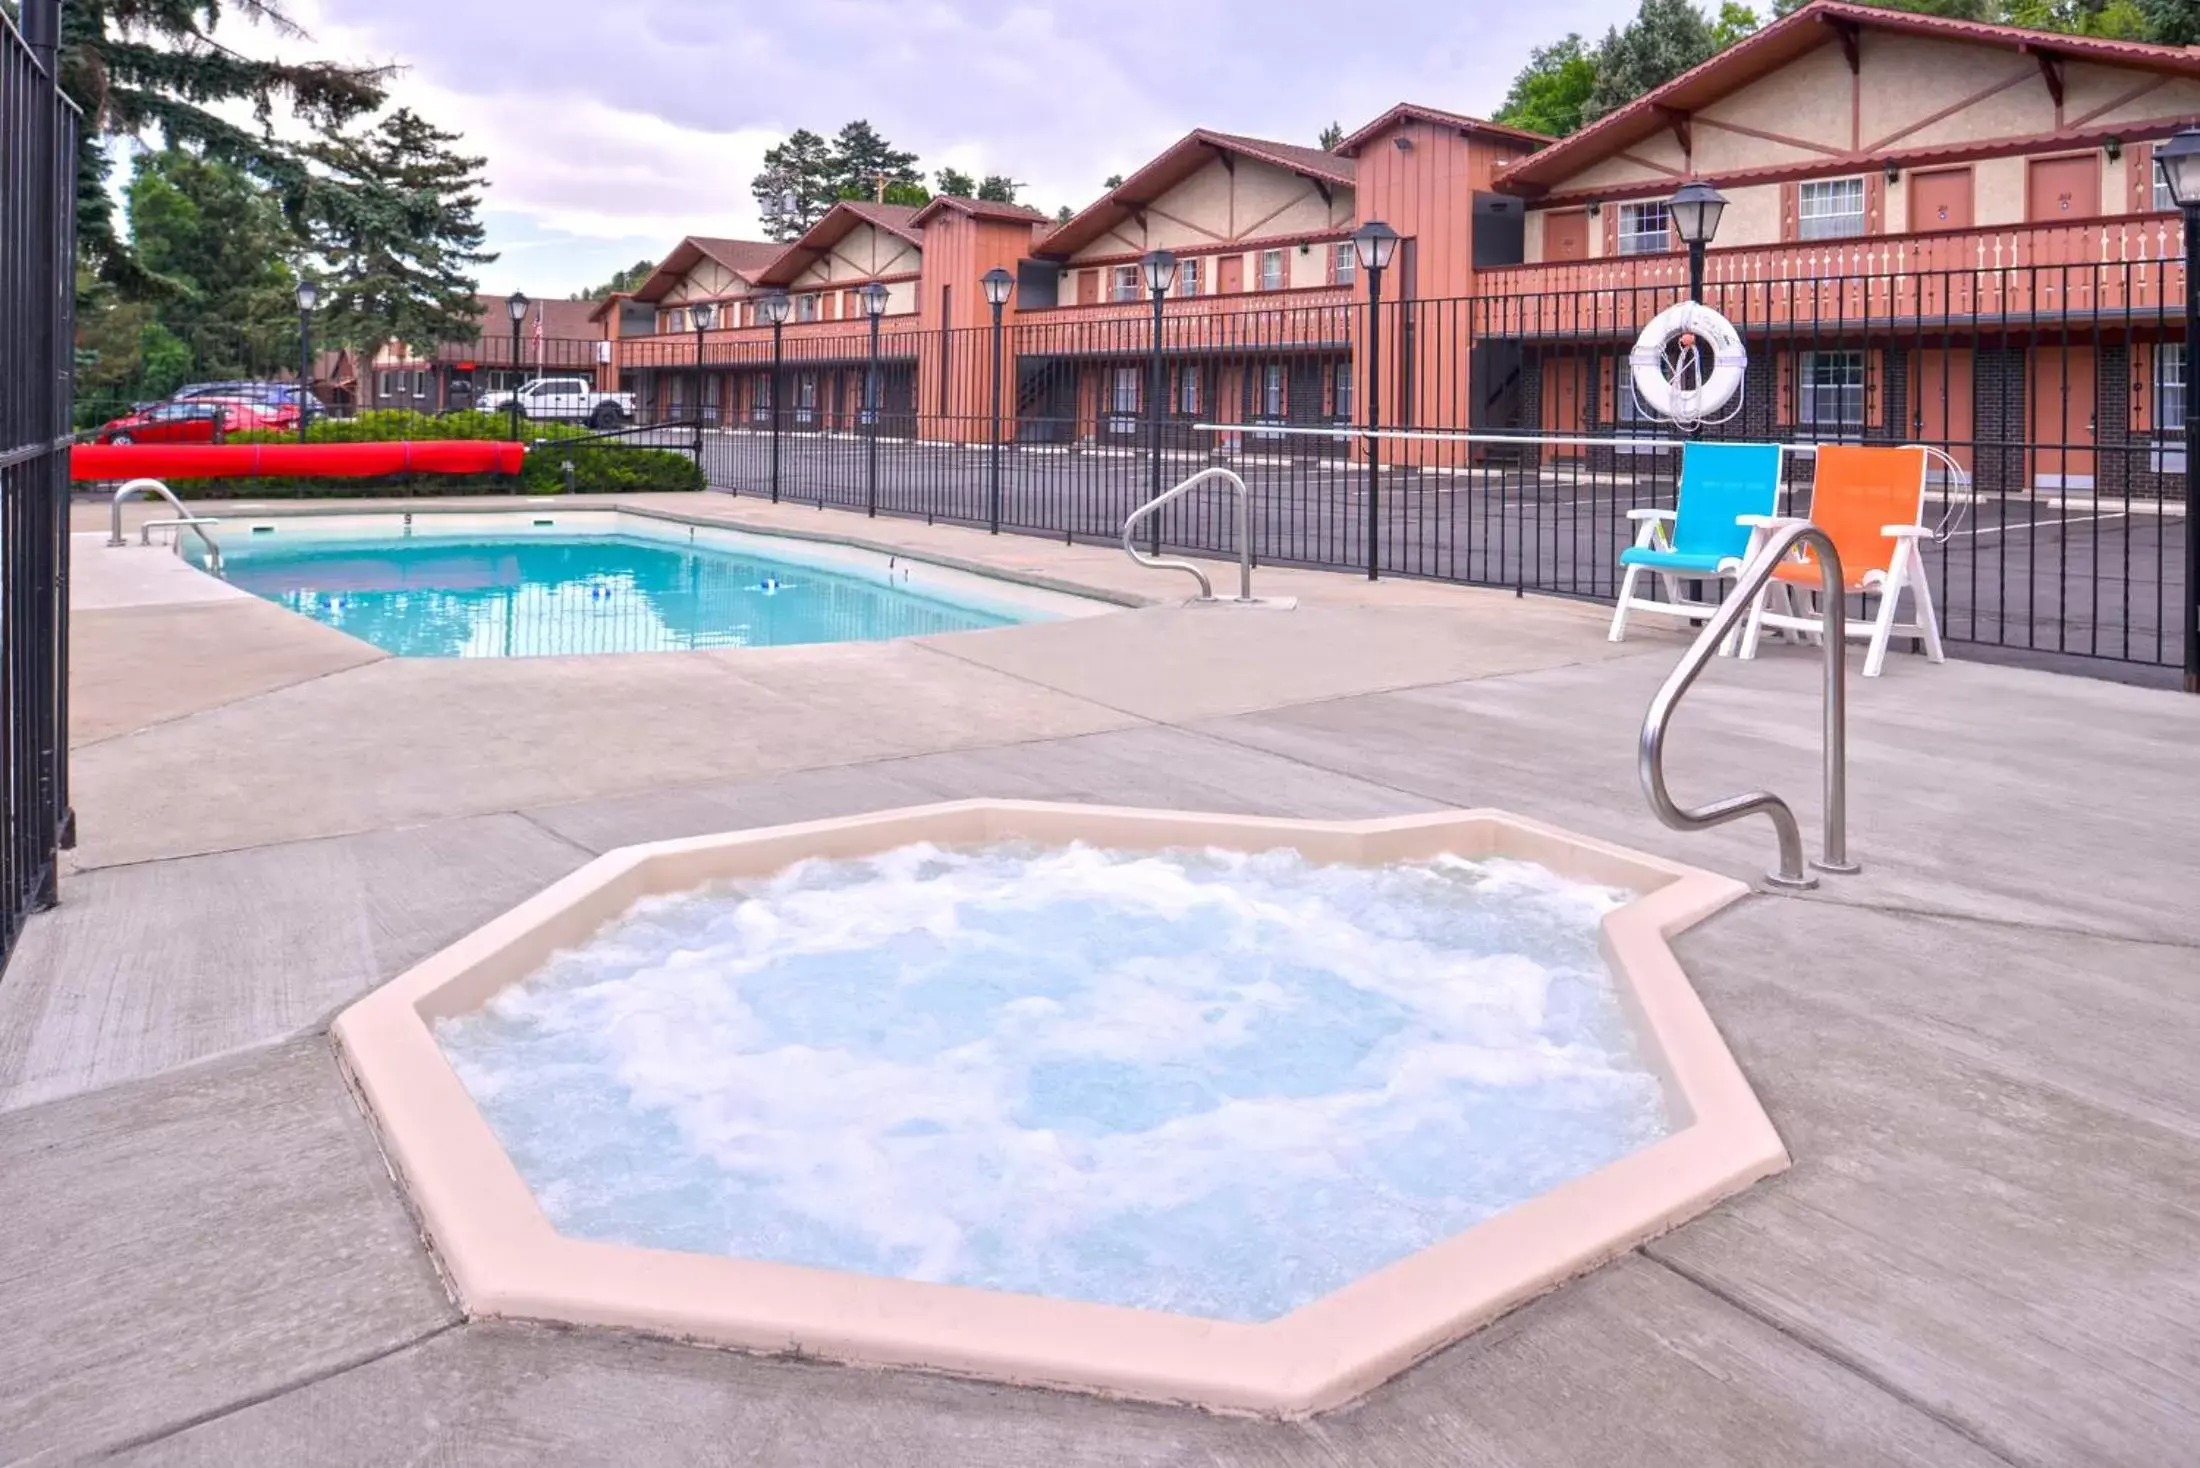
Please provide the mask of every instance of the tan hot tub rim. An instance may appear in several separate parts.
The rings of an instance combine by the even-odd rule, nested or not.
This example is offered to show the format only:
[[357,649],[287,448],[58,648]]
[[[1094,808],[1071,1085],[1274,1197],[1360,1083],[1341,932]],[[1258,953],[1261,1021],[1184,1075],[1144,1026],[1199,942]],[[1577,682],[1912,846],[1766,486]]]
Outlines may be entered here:
[[[1004,800],[969,800],[621,848],[599,857],[361,999],[332,1028],[345,1070],[466,1316],[614,1327],[711,1345],[1292,1418],[1335,1408],[1509,1311],[1696,1215],[1789,1164],[1783,1145],[1669,946],[1669,939],[1748,893],[1745,883],[1496,810],[1461,810],[1359,821],[1322,821]],[[1442,854],[1514,857],[1637,894],[1603,919],[1603,948],[1646,1059],[1661,1077],[1675,1130],[1668,1136],[1266,1323],[1244,1324],[1083,1302],[565,1238],[555,1231],[434,1041],[433,1020],[470,1011],[648,895],[777,870],[803,857],[860,855],[921,841],[958,844],[1007,839],[1136,848],[1292,846],[1316,861],[1397,861]]]

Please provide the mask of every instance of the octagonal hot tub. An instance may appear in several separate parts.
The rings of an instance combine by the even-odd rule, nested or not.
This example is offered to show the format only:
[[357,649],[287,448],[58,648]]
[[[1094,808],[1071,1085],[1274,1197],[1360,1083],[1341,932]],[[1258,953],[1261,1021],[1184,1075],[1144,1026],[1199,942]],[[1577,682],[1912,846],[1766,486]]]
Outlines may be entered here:
[[1488,811],[1330,824],[1008,802],[968,802],[612,852],[352,1007],[335,1028],[348,1067],[468,1314],[612,1325],[735,1346],[1289,1415],[1333,1407],[1458,1336],[1785,1165],[1780,1144],[1664,943],[1744,892],[1739,883]]

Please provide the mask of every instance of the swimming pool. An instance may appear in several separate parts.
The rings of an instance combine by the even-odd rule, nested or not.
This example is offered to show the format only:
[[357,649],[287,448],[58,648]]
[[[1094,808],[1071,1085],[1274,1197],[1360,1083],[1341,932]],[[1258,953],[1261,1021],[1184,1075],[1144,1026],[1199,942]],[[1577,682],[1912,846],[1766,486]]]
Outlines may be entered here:
[[882,640],[998,627],[1106,610],[1103,605],[875,552],[614,512],[302,517],[228,522],[222,530],[224,576],[234,586],[403,657],[472,658],[673,651]]

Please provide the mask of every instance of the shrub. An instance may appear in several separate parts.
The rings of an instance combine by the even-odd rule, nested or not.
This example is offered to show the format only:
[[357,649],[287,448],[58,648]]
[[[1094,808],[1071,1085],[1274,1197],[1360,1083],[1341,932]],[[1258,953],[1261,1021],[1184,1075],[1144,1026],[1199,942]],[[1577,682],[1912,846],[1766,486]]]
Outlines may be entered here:
[[[334,498],[381,495],[558,494],[567,491],[563,466],[569,459],[573,467],[573,493],[691,492],[704,489],[704,476],[688,454],[613,440],[565,443],[590,437],[587,429],[559,423],[528,422],[521,427],[531,447],[519,476],[422,474],[368,478],[274,477],[181,481],[170,486],[185,498]],[[308,443],[347,443],[446,440],[504,440],[510,421],[502,414],[468,411],[436,415],[409,410],[377,410],[342,419],[325,418],[308,425]],[[294,443],[295,433],[259,430],[228,435],[230,443]]]

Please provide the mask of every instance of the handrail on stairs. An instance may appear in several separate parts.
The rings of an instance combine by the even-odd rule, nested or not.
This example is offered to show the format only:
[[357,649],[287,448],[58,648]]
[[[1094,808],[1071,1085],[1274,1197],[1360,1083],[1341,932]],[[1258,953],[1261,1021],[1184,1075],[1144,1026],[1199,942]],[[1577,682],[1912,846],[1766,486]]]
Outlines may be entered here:
[[176,510],[178,525],[192,528],[205,545],[208,553],[210,569],[218,573],[223,569],[220,547],[206,527],[211,522],[193,515],[162,481],[150,478],[140,478],[126,482],[115,493],[111,505],[109,546],[118,547],[127,545],[123,532],[122,509],[126,500],[138,496],[158,496],[168,501]]
[[1779,843],[1779,869],[1765,878],[1770,885],[1789,890],[1808,890],[1818,882],[1806,869],[1800,828],[1791,807],[1777,795],[1757,789],[1690,809],[1677,804],[1668,791],[1664,770],[1665,739],[1679,702],[1767,584],[1775,569],[1799,546],[1808,545],[1814,551],[1821,578],[1822,634],[1825,656],[1823,718],[1824,843],[1822,857],[1810,864],[1822,871],[1848,875],[1861,869],[1848,858],[1846,847],[1846,752],[1845,743],[1846,613],[1843,576],[1837,551],[1828,534],[1811,523],[1793,523],[1780,528],[1741,572],[1734,586],[1652,699],[1641,731],[1637,769],[1652,809],[1666,826],[1681,830],[1702,830],[1762,811],[1773,823]]
[[1209,479],[1227,480],[1236,490],[1236,525],[1239,548],[1239,603],[1253,604],[1249,492],[1243,478],[1228,468],[1210,467],[1198,472],[1132,511],[1122,526],[1123,550],[1139,565],[1151,568],[1181,570],[1193,576],[1199,587],[1201,601],[1215,601],[1211,583],[1202,569],[1191,561],[1143,554],[1133,542],[1133,531],[1139,523]]

